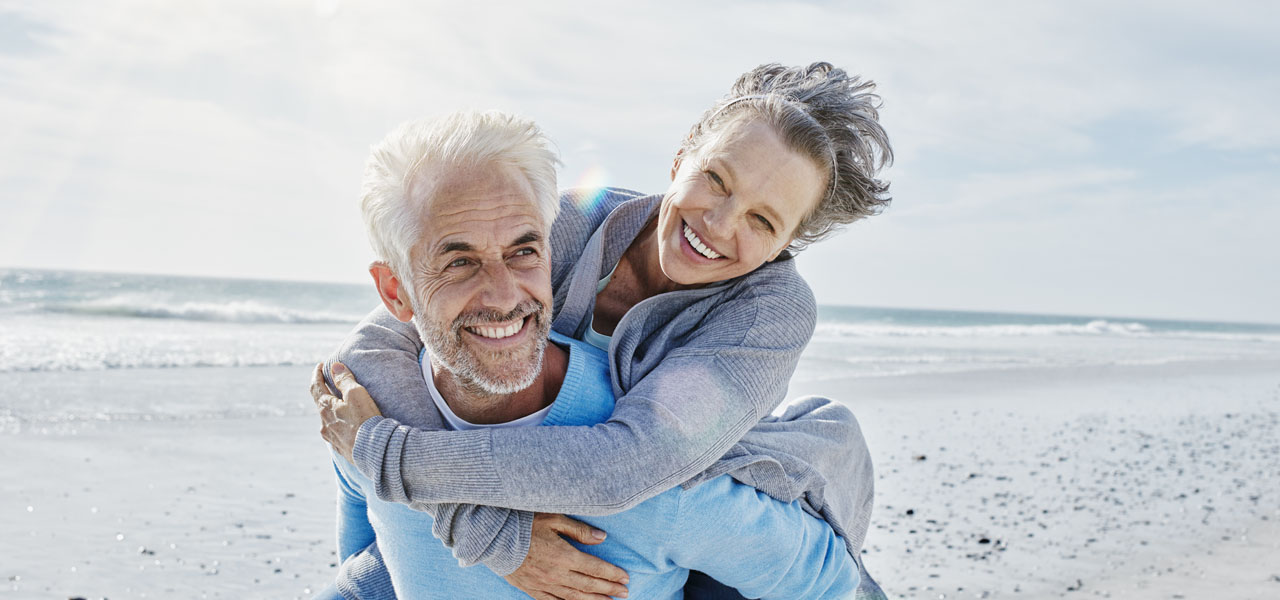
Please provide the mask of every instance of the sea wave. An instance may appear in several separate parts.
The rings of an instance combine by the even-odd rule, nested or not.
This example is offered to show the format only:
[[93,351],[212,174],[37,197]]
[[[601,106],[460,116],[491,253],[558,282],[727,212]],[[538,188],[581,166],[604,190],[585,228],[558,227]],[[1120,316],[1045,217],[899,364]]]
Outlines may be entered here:
[[940,326],[908,325],[871,322],[855,323],[820,322],[815,333],[817,337],[857,338],[862,337],[959,338],[988,338],[1078,336],[1142,338],[1147,337],[1170,337],[1206,340],[1280,342],[1280,335],[1242,332],[1238,333],[1180,330],[1156,330],[1140,322],[1119,322],[1099,319],[1083,323],[1009,324]]
[[186,320],[191,321],[244,323],[321,324],[330,323],[356,323],[364,316],[328,311],[316,311],[300,310],[254,301],[202,302],[180,302],[170,303],[141,301],[130,297],[114,297],[75,303],[45,305],[42,312],[88,316]]
[[50,356],[10,357],[0,367],[0,372],[55,372],[158,368],[253,367],[294,366],[313,365],[323,359],[323,355],[300,354],[236,356],[227,354],[201,355],[172,354],[154,355],[107,355],[92,353],[79,354],[62,354]]

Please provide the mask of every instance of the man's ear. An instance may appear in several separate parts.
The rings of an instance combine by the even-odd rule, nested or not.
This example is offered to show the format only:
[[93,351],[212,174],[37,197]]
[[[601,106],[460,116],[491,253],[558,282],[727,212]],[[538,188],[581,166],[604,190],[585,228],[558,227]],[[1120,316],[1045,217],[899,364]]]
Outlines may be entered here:
[[413,316],[412,306],[408,297],[408,290],[404,287],[385,262],[378,261],[369,265],[369,272],[372,277],[384,305],[390,313],[402,322],[410,322]]

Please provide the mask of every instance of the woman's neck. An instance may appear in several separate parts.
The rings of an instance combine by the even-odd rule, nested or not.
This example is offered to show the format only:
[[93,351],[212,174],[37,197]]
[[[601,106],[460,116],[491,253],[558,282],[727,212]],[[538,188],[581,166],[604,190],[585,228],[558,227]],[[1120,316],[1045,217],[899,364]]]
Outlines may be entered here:
[[593,316],[593,330],[605,335],[612,335],[616,326],[627,311],[636,304],[647,298],[683,287],[670,280],[662,271],[659,261],[656,218],[643,228],[620,258],[606,287],[597,294]]
[[680,285],[668,278],[662,270],[658,252],[659,244],[656,214],[641,231],[619,260],[618,270],[626,269],[632,276],[639,295],[634,302],[662,293],[690,287]]

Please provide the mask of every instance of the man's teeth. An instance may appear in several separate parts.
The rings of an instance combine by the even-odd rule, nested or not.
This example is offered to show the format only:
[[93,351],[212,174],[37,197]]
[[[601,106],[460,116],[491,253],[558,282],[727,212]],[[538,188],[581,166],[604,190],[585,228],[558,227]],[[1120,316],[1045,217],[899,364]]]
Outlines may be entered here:
[[712,259],[716,259],[721,257],[721,255],[707,247],[697,236],[689,226],[685,223],[684,228],[684,235],[692,247],[705,257]]
[[482,337],[497,339],[505,338],[514,335],[522,329],[524,322],[523,318],[505,327],[469,327],[468,330]]

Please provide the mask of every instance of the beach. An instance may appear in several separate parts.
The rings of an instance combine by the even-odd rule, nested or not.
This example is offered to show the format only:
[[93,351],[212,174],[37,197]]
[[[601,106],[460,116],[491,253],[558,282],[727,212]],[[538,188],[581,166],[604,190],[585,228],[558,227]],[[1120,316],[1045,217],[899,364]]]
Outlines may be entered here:
[[[824,309],[815,338],[796,373],[788,396],[823,394],[844,403],[857,414],[876,466],[876,504],[864,550],[865,564],[891,598],[1280,598],[1280,327],[883,309]],[[333,472],[306,389],[312,364],[337,343],[371,304],[365,289],[298,284],[0,272],[0,455],[6,458],[0,485],[0,598],[308,598],[335,575]],[[313,304],[299,309],[289,298],[307,295]]]
[[876,506],[865,548],[866,566],[893,598],[1031,598],[1064,597],[1265,599],[1280,593],[1280,363],[1268,361],[1086,368],[1071,371],[976,373],[850,381],[846,402],[858,415],[876,464]]
[[[858,415],[877,468],[877,500],[864,561],[892,598],[1100,597],[1133,598],[1272,598],[1280,591],[1280,426],[1280,361],[1091,369],[1068,373],[991,372],[851,380],[833,388]],[[0,436],[0,451],[8,460],[0,509],[6,595],[16,597],[305,598],[333,575],[333,476],[315,417],[300,409],[297,414],[224,419],[139,420],[82,424],[75,430],[35,430]],[[145,381],[198,402],[217,403],[234,392],[293,398],[305,409],[305,367],[276,368],[166,369],[65,374],[61,377],[124,393]],[[34,385],[10,374],[20,393]]]

